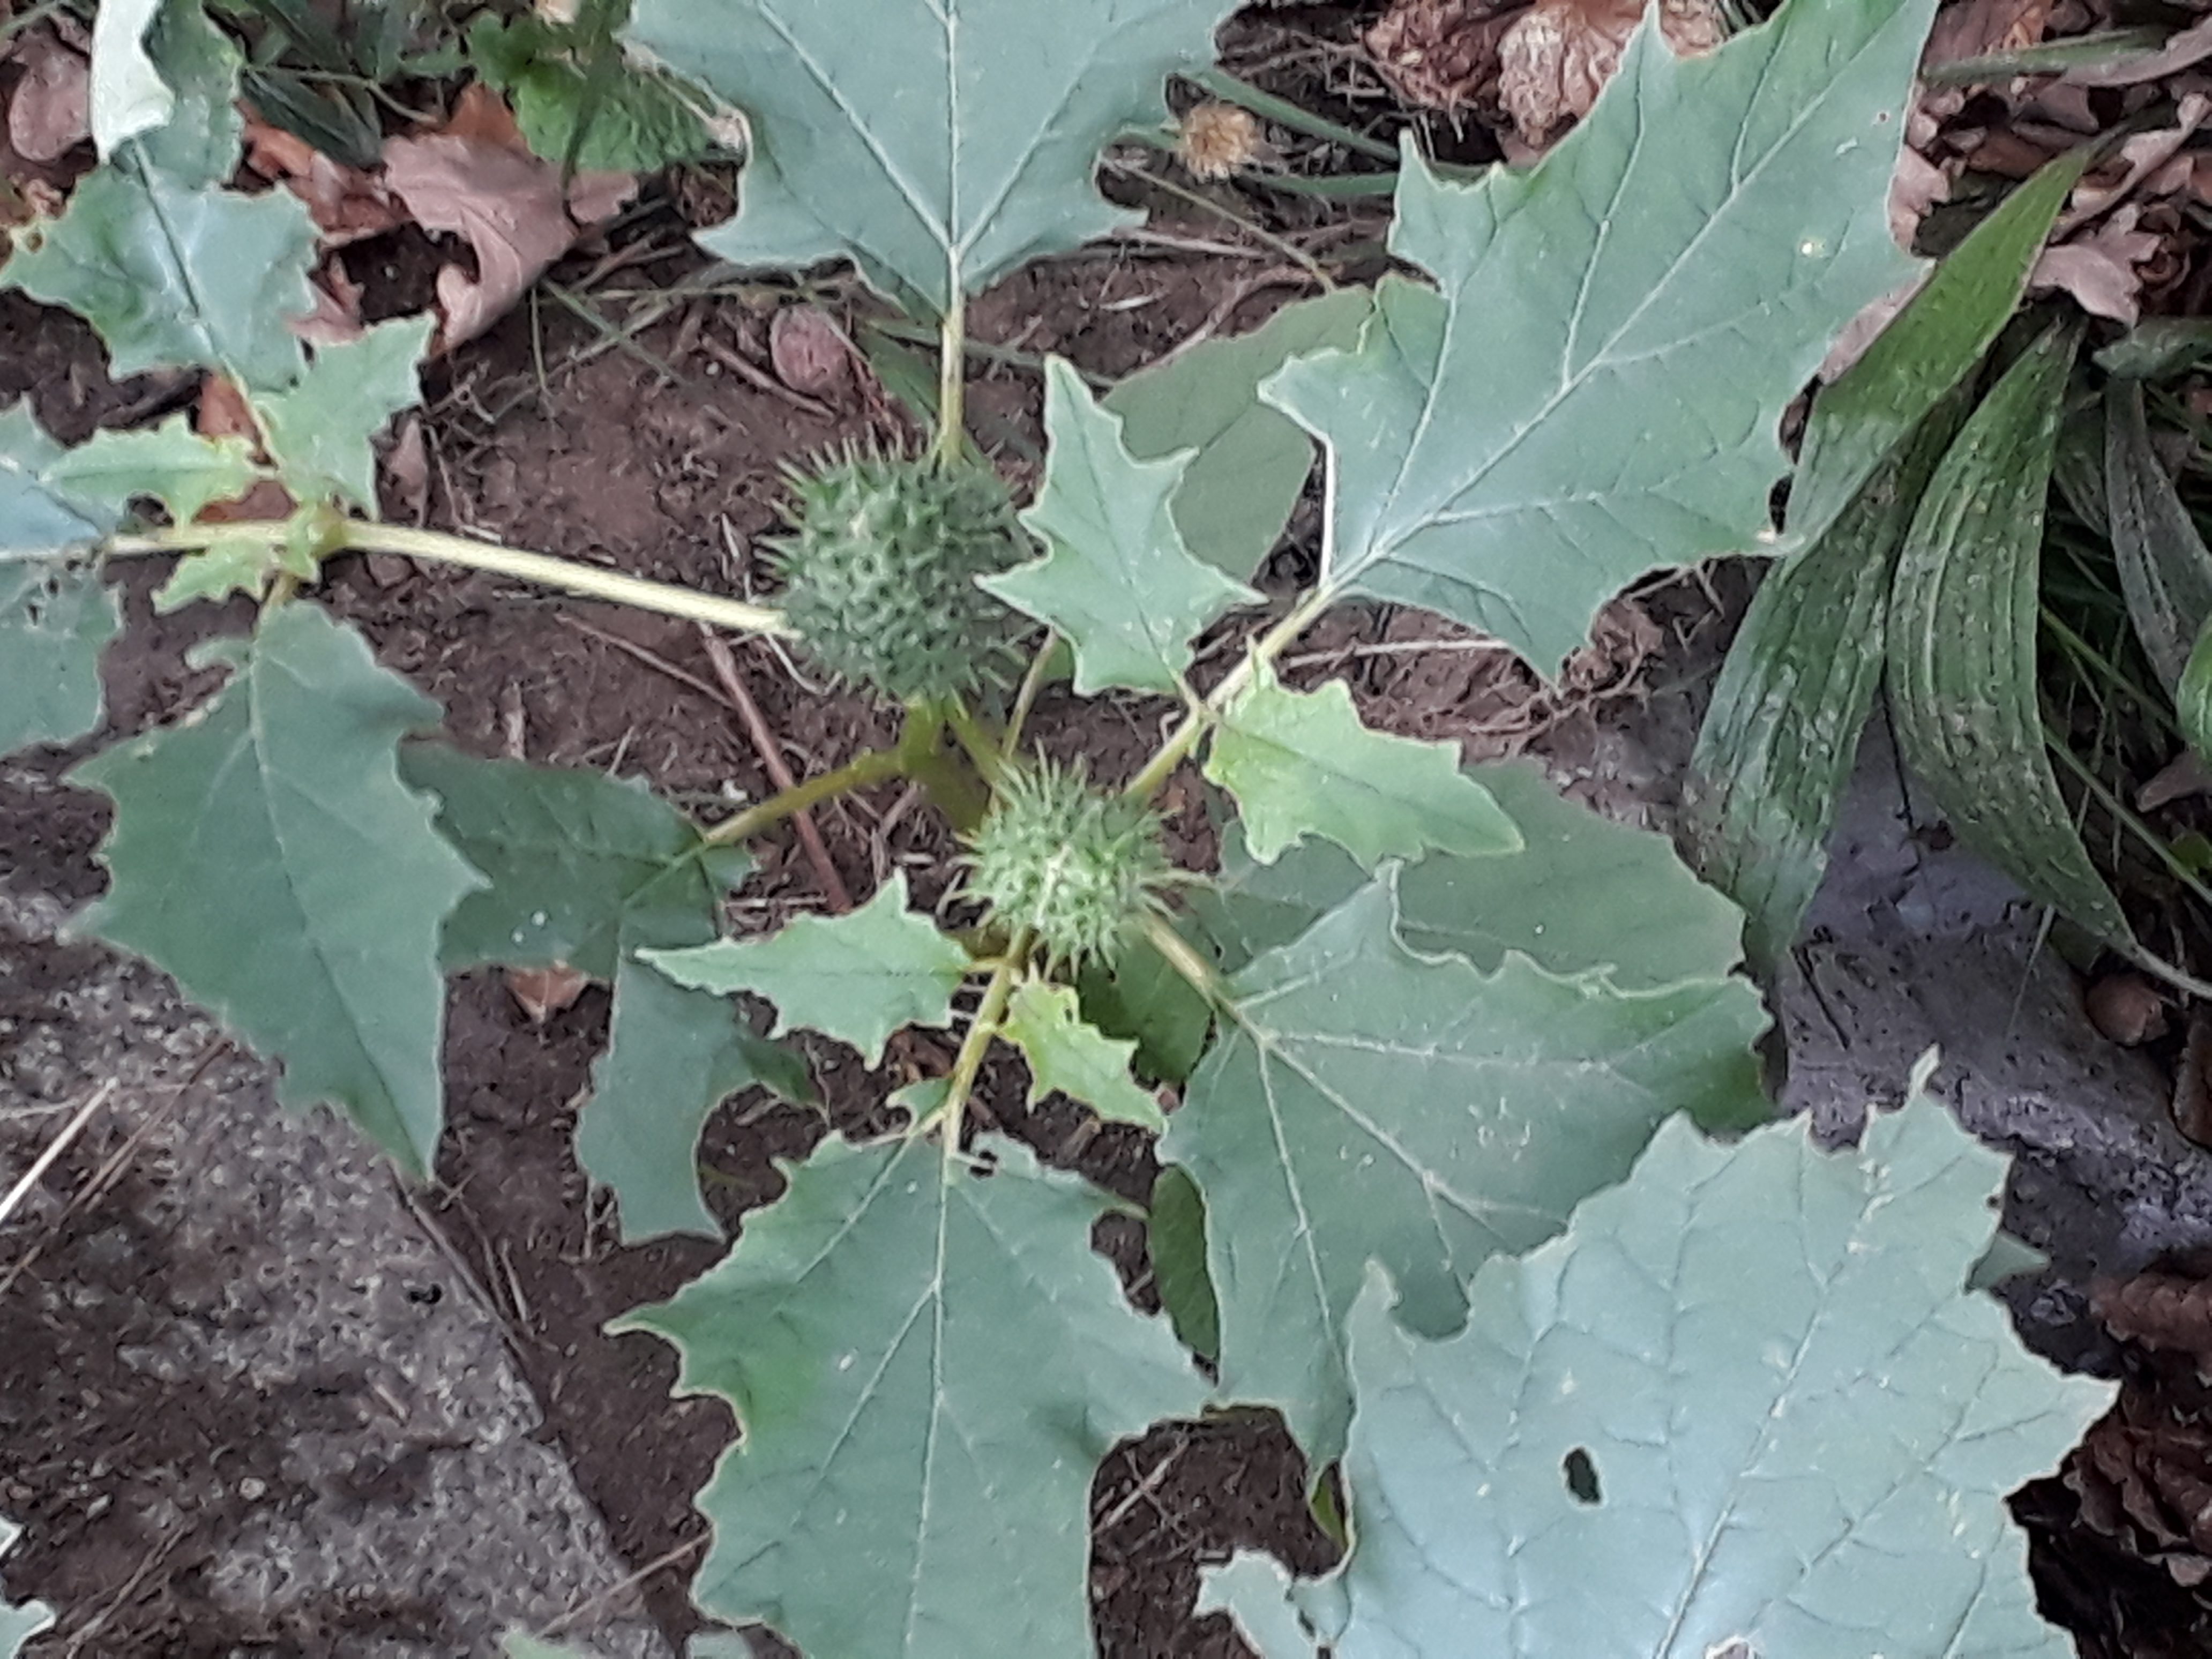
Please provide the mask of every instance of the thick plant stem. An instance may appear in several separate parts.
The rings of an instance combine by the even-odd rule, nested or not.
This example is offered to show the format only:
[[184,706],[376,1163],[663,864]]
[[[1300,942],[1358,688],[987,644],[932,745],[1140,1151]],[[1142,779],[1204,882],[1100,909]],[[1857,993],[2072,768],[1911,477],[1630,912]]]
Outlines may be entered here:
[[[348,520],[336,526],[327,550],[380,551],[477,568],[592,598],[741,632],[796,637],[796,631],[779,612],[770,608],[619,573],[544,554],[513,550],[442,532]],[[120,556],[191,551],[208,544],[215,527],[188,525],[110,539],[103,550]],[[272,546],[284,536],[287,526],[274,520],[264,527],[235,522],[220,526],[223,539],[233,543],[261,533]]]
[[902,771],[922,787],[957,832],[966,832],[981,822],[988,807],[988,798],[974,780],[940,745],[947,719],[942,708],[921,702],[909,707],[896,750]]
[[836,768],[807,780],[743,810],[703,834],[702,840],[708,846],[723,846],[744,840],[802,811],[842,794],[902,775],[901,753],[893,748],[866,750]]
[[964,294],[956,287],[952,302],[940,324],[940,355],[938,419],[932,453],[941,464],[951,465],[960,458],[964,434],[964,384],[965,379]]
[[1217,969],[1199,954],[1163,915],[1152,912],[1146,916],[1142,928],[1146,938],[1170,965],[1214,1008],[1230,1007],[1232,999]]
[[1178,765],[1189,756],[1224,711],[1249,686],[1260,665],[1271,663],[1316,619],[1335,597],[1334,591],[1317,588],[1310,592],[1249,649],[1246,656],[1197,708],[1192,710],[1126,788],[1124,793],[1133,800],[1148,800],[1159,792]]
[[1005,763],[1000,747],[982,727],[974,714],[964,702],[957,700],[947,707],[946,716],[949,727],[988,785],[996,785]]
[[1026,955],[1031,940],[1025,928],[1011,941],[1006,955],[994,969],[949,1074],[945,1098],[923,1127],[936,1126],[942,1135],[948,1170],[959,1153],[960,1132],[966,1104],[993,1040],[998,1034],[1019,971],[1018,964]]

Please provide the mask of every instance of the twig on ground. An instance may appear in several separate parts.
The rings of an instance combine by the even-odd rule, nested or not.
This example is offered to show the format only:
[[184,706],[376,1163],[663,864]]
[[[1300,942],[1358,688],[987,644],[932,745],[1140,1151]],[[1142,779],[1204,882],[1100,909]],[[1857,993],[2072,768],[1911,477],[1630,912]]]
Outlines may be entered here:
[[0,1297],[4,1297],[23,1273],[40,1258],[48,1239],[73,1215],[99,1200],[114,1183],[148,1137],[173,1113],[222,1055],[232,1050],[230,1039],[218,1036],[204,1049],[188,1074],[170,1090],[165,1100],[147,1116],[82,1188],[72,1196],[46,1236],[32,1244],[0,1281]]
[[578,1603],[540,1629],[537,1633],[540,1638],[548,1640],[574,1627],[585,1615],[601,1607],[623,1592],[635,1587],[655,1574],[679,1564],[704,1547],[708,1539],[704,1534],[675,1547]]
[[103,1081],[33,1161],[30,1167],[0,1201],[0,1224],[3,1224],[50,1168],[116,1091],[117,1085],[112,1077]]
[[[773,785],[780,792],[795,787],[795,780],[771,731],[738,671],[734,657],[725,641],[711,629],[702,626],[698,631],[718,681],[741,719]],[[853,901],[829,856],[810,811],[800,811],[792,819],[799,840],[832,910],[842,914],[854,908]]]

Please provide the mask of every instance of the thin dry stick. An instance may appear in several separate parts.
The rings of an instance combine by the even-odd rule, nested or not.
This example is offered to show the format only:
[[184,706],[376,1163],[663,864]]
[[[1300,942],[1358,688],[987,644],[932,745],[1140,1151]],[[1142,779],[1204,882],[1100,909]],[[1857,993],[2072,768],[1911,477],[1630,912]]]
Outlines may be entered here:
[[[765,720],[744,683],[726,641],[703,624],[698,630],[717,679],[738,714],[771,781],[779,792],[794,788],[796,781]],[[830,860],[809,811],[803,810],[793,815],[793,822],[802,847],[833,912],[843,913],[854,908],[853,901]]]
[[[85,1186],[73,1195],[55,1224],[56,1227],[99,1199],[114,1183],[148,1137],[171,1115],[221,1056],[231,1050],[229,1039],[218,1036],[210,1042],[185,1078],[172,1088],[164,1102],[152,1111]],[[25,1272],[40,1258],[47,1239],[42,1238],[31,1245],[0,1281],[0,1297],[4,1297]]]
[[102,1082],[86,1102],[43,1150],[27,1171],[0,1201],[0,1224],[3,1224],[53,1164],[58,1159],[115,1091],[117,1085],[112,1078]]
[[724,707],[734,707],[720,689],[663,658],[646,647],[611,631],[605,630],[567,612],[556,612],[556,618],[561,624],[630,656]]
[[668,1551],[658,1558],[582,1601],[540,1629],[538,1633],[541,1639],[550,1639],[575,1626],[583,1617],[659,1572],[678,1565],[707,1544],[707,1535],[702,1535]]

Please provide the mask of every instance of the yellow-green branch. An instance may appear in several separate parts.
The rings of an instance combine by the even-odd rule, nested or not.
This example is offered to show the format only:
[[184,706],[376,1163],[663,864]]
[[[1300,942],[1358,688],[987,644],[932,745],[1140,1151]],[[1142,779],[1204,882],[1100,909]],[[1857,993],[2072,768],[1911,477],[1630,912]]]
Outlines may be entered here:
[[[356,520],[343,520],[332,527],[326,550],[383,552],[476,568],[580,595],[745,633],[795,637],[796,630],[773,608],[616,572],[556,556],[489,544],[448,533]],[[272,520],[265,526],[228,522],[219,526],[188,525],[112,538],[103,545],[108,554],[131,556],[193,551],[208,544],[217,534],[228,544],[263,536],[272,547],[288,534],[287,524]]]

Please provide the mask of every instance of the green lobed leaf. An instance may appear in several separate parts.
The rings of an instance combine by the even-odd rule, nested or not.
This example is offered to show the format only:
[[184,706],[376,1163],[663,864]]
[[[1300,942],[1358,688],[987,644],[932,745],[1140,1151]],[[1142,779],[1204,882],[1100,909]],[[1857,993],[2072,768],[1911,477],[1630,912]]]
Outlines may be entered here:
[[737,218],[699,239],[710,251],[743,267],[789,269],[849,257],[879,289],[938,313],[1035,258],[1080,245],[1139,216],[1107,204],[1092,184],[1099,153],[1125,130],[1164,122],[1165,77],[1212,64],[1213,28],[1234,8],[1229,0],[855,0],[792,7],[779,0],[638,0],[629,37],[678,73],[703,84],[747,114],[751,139]]
[[222,369],[251,392],[289,386],[304,368],[304,354],[284,319],[307,315],[313,307],[307,276],[314,259],[317,234],[305,204],[285,190],[252,198],[131,167],[105,167],[79,182],[62,217],[40,226],[0,269],[0,282],[43,302],[68,307],[89,320],[108,349],[111,372],[118,378],[160,368],[212,367]]
[[1243,1549],[1224,1565],[1201,1569],[1201,1585],[1193,1612],[1199,1616],[1215,1612],[1228,1613],[1238,1632],[1261,1659],[1316,1659],[1321,1651],[1316,1637],[1302,1616],[1296,1602],[1309,1588],[1295,1580],[1279,1561],[1269,1555]]
[[992,1141],[996,1172],[979,1178],[928,1141],[891,1140],[859,1148],[832,1138],[795,1168],[784,1197],[751,1215],[731,1255],[666,1303],[627,1316],[611,1328],[653,1330],[682,1353],[681,1390],[715,1394],[734,1407],[743,1431],[698,1501],[714,1534],[693,1589],[701,1608],[727,1621],[763,1620],[811,1654],[970,1659],[980,1655],[1076,1655],[1090,1649],[1088,1498],[1098,1462],[1113,1443],[1163,1417],[1194,1414],[1204,1389],[1164,1324],[1131,1310],[1109,1264],[1090,1249],[1091,1226],[1113,1201],[1073,1176],[1040,1168],[1024,1147]]
[[539,968],[565,963],[604,983],[614,978],[628,934],[640,943],[690,943],[714,937],[722,894],[744,878],[750,861],[740,849],[708,848],[691,823],[641,785],[592,770],[471,757],[441,744],[414,743],[402,750],[402,774],[410,785],[438,797],[440,830],[487,878],[488,884],[463,898],[445,923],[441,957],[447,971],[458,972],[489,963]]
[[1625,1186],[1589,1199],[1562,1236],[1522,1260],[1493,1259],[1474,1279],[1466,1331],[1445,1342],[1425,1341],[1391,1319],[1387,1282],[1376,1274],[1351,1316],[1352,1369],[1361,1402],[1345,1468],[1358,1546],[1331,1593],[1349,1615],[1331,1648],[1337,1659],[1556,1659],[1770,1654],[1810,1659],[1943,1654],[2063,1659],[2073,1643],[2038,1615],[2024,1535],[2007,1512],[2006,1493],[2056,1463],[2112,1399],[2112,1384],[2064,1375],[2021,1346],[2001,1304],[1965,1284],[1990,1239],[2005,1165],[1924,1097],[1872,1123],[1861,1152],[1822,1152],[1800,1118],[1719,1147],[1679,1123],[1664,1126]]
[[1179,1084],[1187,1079],[1202,1053],[1212,1028],[1212,1011],[1205,999],[1147,939],[1133,935],[1110,964],[1085,963],[1076,980],[1084,1018],[1107,1036],[1136,1042],[1136,1065],[1142,1074]]
[[[9,1659],[20,1651],[22,1643],[53,1626],[55,1614],[45,1604],[35,1601],[12,1603],[0,1601],[0,1656]],[[11,1550],[21,1530],[13,1522],[0,1518],[0,1557]]]
[[251,641],[216,641],[195,659],[230,664],[231,681],[186,722],[116,745],[76,769],[70,778],[114,799],[115,823],[100,849],[111,890],[74,925],[149,959],[248,1042],[283,1063],[279,1098],[293,1106],[336,1103],[414,1175],[429,1168],[441,1125],[439,1063],[444,1000],[435,950],[443,918],[480,878],[434,832],[430,805],[401,784],[395,750],[404,734],[435,724],[438,708],[374,661],[361,635],[308,605],[288,605],[266,616]]
[[227,34],[207,16],[199,0],[163,0],[146,39],[169,93],[169,108],[165,118],[120,146],[110,163],[133,172],[158,171],[184,185],[216,186],[228,183],[238,163],[245,122],[240,104],[241,54]]
[[1291,362],[1262,391],[1329,446],[1332,482],[1322,590],[1419,605],[1498,636],[1547,672],[1584,640],[1595,610],[1644,571],[1753,548],[1769,526],[1768,493],[1784,468],[1778,422],[1844,325],[1910,269],[1890,240],[1885,204],[1930,7],[1927,0],[1793,3],[1706,56],[1677,59],[1645,19],[1589,115],[1528,171],[1495,167],[1474,185],[1446,184],[1411,149],[1401,174],[1391,250],[1436,276],[1437,289],[1385,278],[1359,350]]
[[202,548],[182,557],[152,599],[156,614],[167,614],[197,601],[221,602],[234,593],[245,593],[258,600],[278,574],[289,574],[305,583],[319,573],[320,525],[307,512],[294,514],[277,540],[268,539],[263,526],[248,523],[210,525]]
[[1121,440],[1131,455],[1146,461],[1188,453],[1188,459],[1171,501],[1172,515],[1189,552],[1239,580],[1249,580],[1274,546],[1313,470],[1312,439],[1292,421],[1259,399],[1258,385],[1291,359],[1327,349],[1353,349],[1372,307],[1371,294],[1365,288],[1348,287],[1283,307],[1262,326],[1240,337],[1199,340],[1122,381],[1103,397],[1103,407],[1123,418]]
[[296,383],[255,401],[270,453],[296,501],[319,501],[333,495],[372,514],[376,511],[375,462],[370,442],[392,416],[420,402],[418,368],[436,321],[428,314],[381,322],[352,342],[322,345]]
[[1206,1239],[1204,1201],[1196,1183],[1186,1170],[1171,1164],[1161,1169],[1155,1180],[1147,1220],[1146,1244],[1156,1290],[1178,1338],[1190,1351],[1210,1362],[1218,1359],[1219,1350],[1218,1308],[1206,1263]]
[[101,651],[121,627],[118,601],[102,582],[97,565],[0,560],[0,756],[32,744],[69,744],[99,726],[104,708],[99,665]]
[[722,940],[689,950],[644,950],[638,954],[677,982],[726,995],[748,990],[777,1006],[777,1033],[803,1027],[818,1030],[858,1048],[871,1066],[878,1065],[890,1034],[907,1024],[943,1026],[951,1021],[952,996],[972,966],[968,953],[922,916],[908,910],[906,878],[900,871],[866,904],[843,916],[799,915],[770,937],[741,941]]
[[1983,400],[1941,462],[1913,519],[1899,557],[1887,625],[1892,711],[1899,750],[1961,838],[2041,900],[2114,946],[2132,948],[2127,919],[2083,848],[2046,757],[2036,671],[2040,542],[2053,451],[2079,331],[2057,326],[2028,348]]
[[[468,55],[482,76],[507,96],[523,138],[535,154],[557,166],[568,161],[580,115],[586,123],[573,162],[578,171],[649,172],[700,156],[712,148],[712,140],[698,115],[666,77],[620,61],[620,46],[603,36],[594,43],[584,31],[553,25],[537,14],[507,20],[487,11],[472,20],[467,35]],[[586,95],[591,73],[579,57],[595,50],[616,55],[597,95]]]
[[2212,614],[2212,556],[2150,440],[2141,381],[2114,377],[2105,391],[2105,477],[2111,539],[2130,619],[2153,669],[2169,692],[2179,684],[2197,635]]
[[1049,445],[1044,479],[1036,502],[1019,515],[1048,550],[1041,559],[978,581],[985,590],[1059,632],[1073,650],[1075,691],[1086,696],[1115,687],[1176,695],[1192,657],[1190,641],[1230,607],[1257,603],[1258,594],[1187,552],[1170,510],[1188,458],[1138,462],[1123,446],[1121,418],[1095,404],[1079,374],[1064,359],[1047,359],[1045,424]]
[[1433,848],[1463,854],[1510,854],[1522,845],[1518,830],[1482,787],[1459,770],[1455,744],[1413,740],[1373,731],[1362,722],[1343,681],[1330,681],[1311,694],[1285,690],[1265,661],[1255,661],[1249,684],[1224,709],[1203,767],[1205,776],[1236,796],[1249,851],[1265,864],[1309,836],[1320,836],[1346,848],[1368,871],[1390,857],[1415,857]]
[[716,937],[722,895],[743,879],[750,862],[740,849],[709,847],[686,818],[639,785],[592,771],[471,758],[437,744],[412,744],[402,751],[403,776],[438,796],[441,832],[488,877],[489,884],[464,898],[445,923],[441,955],[448,972],[494,963],[517,967],[568,966],[614,988],[610,1036],[575,1134],[579,1162],[592,1180],[614,1192],[625,1240],[682,1231],[720,1236],[720,1225],[700,1194],[696,1150],[706,1118],[727,1096],[758,1083],[796,1098],[807,1093],[803,1066],[741,1026],[727,998],[679,986],[635,959],[642,948],[698,945]]
[[[1417,954],[1457,954],[1484,972],[1494,971],[1508,951],[1516,951],[1552,973],[1571,976],[1600,969],[1621,990],[1645,990],[1727,978],[1739,962],[1742,915],[1734,904],[1692,875],[1665,836],[1617,823],[1561,795],[1536,762],[1481,763],[1467,770],[1517,826],[1524,844],[1516,854],[1467,858],[1436,854],[1400,870],[1401,938]],[[1255,861],[1233,823],[1223,831],[1220,878],[1192,895],[1194,909],[1231,970],[1298,936],[1364,885],[1369,877],[1346,853],[1324,843],[1308,841],[1267,866]]]
[[806,1098],[811,1092],[804,1064],[797,1056],[744,1028],[729,999],[679,985],[639,961],[625,959],[616,973],[607,1048],[592,1068],[592,1092],[578,1120],[574,1142],[579,1164],[591,1179],[616,1195],[622,1237],[627,1243],[671,1233],[722,1234],[701,1192],[698,1146],[706,1121],[721,1101],[750,1087],[763,1085],[788,1098]]
[[0,562],[23,558],[49,557],[90,544],[115,529],[125,517],[131,493],[126,483],[111,478],[72,477],[69,471],[73,453],[58,443],[40,427],[26,399],[0,409]]
[[175,101],[146,46],[145,38],[157,15],[164,9],[164,0],[108,0],[94,12],[88,105],[89,118],[98,152],[103,160],[111,158],[120,146],[140,133],[159,127],[169,119]]
[[1130,1064],[1137,1047],[1135,1042],[1110,1040],[1081,1018],[1074,989],[1026,979],[1013,990],[1000,1034],[1022,1051],[1031,1075],[1028,1100],[1031,1104],[1056,1091],[1091,1108],[1100,1118],[1158,1130],[1166,1121],[1155,1098],[1130,1077]]
[[2017,308],[2027,282],[2053,223],[2093,151],[2085,147],[2051,160],[1984,218],[1934,270],[1927,283],[1849,369],[1820,392],[1808,416],[1786,520],[1792,544],[1809,548],[1861,493],[1878,466],[1978,363]]
[[1402,1291],[1398,1316],[1413,1328],[1437,1336],[1459,1326],[1464,1281],[1489,1255],[1527,1249],[1559,1230],[1576,1202],[1623,1176],[1659,1121],[1679,1112],[1718,1125],[1756,1121],[1765,1115],[1752,1045],[1766,1023],[1757,994],[1740,979],[1629,994],[1594,975],[1561,979],[1510,952],[1488,974],[1455,957],[1420,957],[1399,943],[1402,902],[1388,874],[1235,979],[1235,1017],[1200,1068],[1161,1145],[1160,1157],[1188,1170],[1205,1198],[1210,1271],[1220,1304],[1220,1398],[1279,1407],[1316,1468],[1340,1454],[1352,1405],[1342,1328],[1369,1259],[1387,1266]]
[[1827,866],[1827,841],[1881,679],[1893,574],[1913,512],[1966,413],[1964,399],[1953,397],[1926,417],[1904,447],[1882,461],[1860,493],[1811,547],[1766,574],[1717,677],[1686,780],[1679,833],[1702,874],[1744,908],[1746,953],[1759,972],[1771,973],[1793,943]]
[[192,430],[189,418],[180,412],[156,427],[125,431],[100,429],[84,443],[59,453],[45,471],[46,483],[78,500],[118,503],[139,496],[160,501],[174,523],[188,523],[211,502],[240,496],[264,476],[248,441],[240,436],[208,437]]

